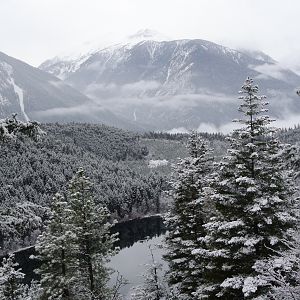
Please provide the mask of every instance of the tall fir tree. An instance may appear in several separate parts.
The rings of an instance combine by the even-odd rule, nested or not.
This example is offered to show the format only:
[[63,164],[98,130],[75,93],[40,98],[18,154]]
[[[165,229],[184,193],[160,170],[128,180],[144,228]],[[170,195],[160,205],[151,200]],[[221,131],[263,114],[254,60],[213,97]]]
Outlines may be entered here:
[[76,234],[76,244],[78,264],[78,272],[76,285],[76,292],[78,299],[83,299],[102,300],[109,299],[112,291],[107,286],[110,271],[106,264],[113,253],[113,247],[116,240],[116,235],[111,235],[110,230],[112,225],[109,222],[109,215],[108,210],[104,207],[95,204],[92,188],[92,184],[89,178],[85,176],[84,171],[80,168],[70,182],[68,193],[69,208],[70,214],[68,220],[71,227],[71,231]]
[[166,221],[169,229],[169,233],[166,238],[168,251],[165,257],[169,264],[168,279],[170,287],[179,299],[195,299],[194,293],[202,281],[201,274],[202,262],[199,262],[197,257],[192,252],[195,248],[200,249],[205,247],[203,238],[205,235],[203,225],[208,217],[208,213],[206,196],[210,181],[209,176],[212,166],[212,159],[206,142],[195,131],[190,135],[187,146],[189,153],[189,157],[180,160],[175,170],[176,176],[177,177],[173,184],[174,196],[174,203],[171,212]]
[[276,136],[276,130],[270,126],[272,121],[269,116],[265,115],[267,103],[264,96],[259,96],[258,87],[254,84],[252,79],[248,78],[242,87],[241,96],[242,103],[239,110],[245,117],[239,121],[243,127],[234,131],[230,139],[231,148],[228,150],[228,154],[220,163],[214,179],[214,193],[212,197],[217,211],[217,215],[204,225],[207,232],[206,240],[209,245],[209,251],[199,251],[199,257],[208,260],[203,276],[205,281],[196,294],[199,299],[268,299],[272,285],[277,283],[268,282],[260,273],[258,269],[259,264],[275,263],[279,253],[288,249],[284,239],[290,238],[289,233],[295,226],[297,221],[292,209],[293,185],[286,171],[283,153],[284,146],[279,142]]
[[50,217],[45,232],[38,237],[36,249],[38,253],[37,257],[43,262],[37,273],[41,275],[41,285],[43,293],[42,299],[69,300],[83,300],[81,299],[104,300],[109,299],[112,294],[117,295],[116,291],[112,291],[106,286],[109,279],[110,269],[105,265],[109,260],[109,256],[114,253],[113,246],[116,240],[116,236],[110,234],[109,214],[106,208],[96,205],[93,196],[92,185],[88,177],[85,176],[83,170],[79,169],[70,182],[66,196],[66,198],[59,194],[54,197],[52,204]]
[[41,260],[42,264],[36,272],[41,276],[41,286],[43,291],[43,295],[42,299],[57,300],[62,300],[73,299],[72,290],[71,286],[75,278],[76,262],[76,257],[74,261],[74,256],[76,248],[76,234],[70,230],[70,226],[68,223],[68,204],[62,195],[56,194],[52,202],[50,216],[46,229],[37,239],[36,248],[38,254],[35,258]]

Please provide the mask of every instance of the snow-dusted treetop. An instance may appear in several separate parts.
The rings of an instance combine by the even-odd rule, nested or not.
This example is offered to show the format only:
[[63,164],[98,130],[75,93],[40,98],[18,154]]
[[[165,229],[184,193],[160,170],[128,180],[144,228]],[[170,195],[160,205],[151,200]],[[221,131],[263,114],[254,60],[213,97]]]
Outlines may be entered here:
[[12,117],[4,119],[0,119],[0,141],[1,141],[9,139],[16,139],[16,138],[19,134],[23,135],[28,136],[35,139],[44,134],[45,134],[41,129],[38,122],[34,121],[23,122],[16,119],[17,115],[18,114],[13,114]]

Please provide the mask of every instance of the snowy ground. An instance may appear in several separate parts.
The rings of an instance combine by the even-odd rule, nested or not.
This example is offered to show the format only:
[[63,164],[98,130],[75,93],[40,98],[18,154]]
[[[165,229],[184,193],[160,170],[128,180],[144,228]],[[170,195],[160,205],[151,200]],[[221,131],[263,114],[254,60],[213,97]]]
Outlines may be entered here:
[[149,168],[156,168],[160,166],[164,166],[168,165],[169,162],[165,159],[161,160],[150,160],[148,164]]

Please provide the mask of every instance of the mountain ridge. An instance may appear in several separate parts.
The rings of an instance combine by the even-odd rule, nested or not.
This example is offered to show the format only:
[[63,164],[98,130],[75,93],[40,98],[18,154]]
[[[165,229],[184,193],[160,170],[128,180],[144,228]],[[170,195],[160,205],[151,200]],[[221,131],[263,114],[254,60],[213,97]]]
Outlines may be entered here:
[[66,82],[86,95],[118,115],[137,124],[142,123],[151,130],[171,130],[175,128],[195,129],[204,128],[203,124],[219,128],[230,123],[231,119],[237,117],[237,103],[238,92],[244,80],[249,76],[254,78],[261,88],[261,92],[267,95],[272,102],[270,114],[282,120],[291,113],[300,113],[299,99],[294,94],[294,90],[300,81],[300,77],[289,69],[283,67],[270,56],[260,51],[236,50],[206,40],[196,39],[189,39],[158,41],[149,39],[131,43],[119,43],[99,50],[73,62],[69,61],[70,66],[77,66],[69,71],[63,67],[64,62],[60,62],[53,65],[49,64],[45,70],[49,72],[63,74]]

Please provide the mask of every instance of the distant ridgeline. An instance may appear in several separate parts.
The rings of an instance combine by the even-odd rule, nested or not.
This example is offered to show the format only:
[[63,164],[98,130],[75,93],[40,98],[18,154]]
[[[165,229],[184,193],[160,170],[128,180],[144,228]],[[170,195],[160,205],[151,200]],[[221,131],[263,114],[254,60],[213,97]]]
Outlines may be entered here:
[[[187,133],[176,133],[172,134],[167,132],[157,132],[151,131],[143,134],[144,139],[145,138],[152,139],[157,139],[176,140],[187,140],[189,136],[189,134]],[[224,141],[226,137],[227,136],[221,133],[208,133],[204,132],[200,134],[203,138],[209,141],[213,140],[217,140]]]
[[30,244],[38,233],[44,221],[47,217],[47,209],[55,193],[59,192],[63,193],[67,183],[79,167],[83,167],[94,184],[95,193],[99,202],[107,205],[114,218],[123,219],[158,212],[160,208],[159,201],[163,183],[163,178],[154,171],[149,169],[144,158],[147,153],[147,149],[139,144],[139,139],[136,134],[106,126],[86,124],[70,124],[64,125],[48,124],[41,127],[47,134],[38,141],[23,138],[7,143],[0,143],[0,199],[2,208],[0,227],[0,248],[4,250],[16,248]]

